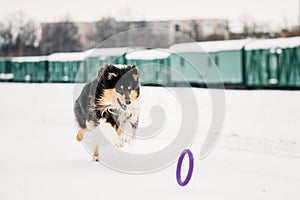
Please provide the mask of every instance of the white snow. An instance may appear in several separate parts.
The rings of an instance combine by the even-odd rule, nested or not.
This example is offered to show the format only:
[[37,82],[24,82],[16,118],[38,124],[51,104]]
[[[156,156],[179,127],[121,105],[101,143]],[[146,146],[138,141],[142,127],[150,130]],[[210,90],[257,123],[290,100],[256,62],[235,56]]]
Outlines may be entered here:
[[102,60],[103,60],[110,56],[120,56],[129,51],[132,48],[126,47],[122,47],[118,48],[98,48],[90,49],[86,51],[85,52],[86,57],[98,57]]
[[48,58],[48,56],[26,56],[22,57],[13,57],[12,60],[14,62],[33,62],[46,61]]
[[201,52],[216,52],[220,51],[241,50],[244,46],[246,50],[260,49],[264,49],[287,48],[291,48],[300,46],[300,37],[291,37],[289,38],[264,39],[250,39],[232,40],[214,41],[189,43],[185,43],[177,44],[173,45],[169,48],[171,52],[178,53]]
[[0,80],[8,80],[13,79],[14,75],[13,73],[7,73],[9,74],[1,73],[0,74]]
[[237,50],[241,50],[245,45],[251,41],[253,41],[250,39],[243,39],[239,40],[232,40],[212,41],[203,42],[187,43],[182,43],[173,45],[169,48],[171,52],[176,53],[180,53],[199,52],[213,52],[224,51]]
[[168,49],[163,49],[157,48],[159,49],[151,49],[147,50],[143,49],[133,51],[126,54],[126,59],[131,60],[148,60],[159,59],[163,59],[167,58],[171,55]]
[[[117,172],[92,161],[90,156],[76,139],[76,128],[73,116],[73,100],[74,84],[30,84],[0,83],[1,96],[0,101],[0,132],[1,136],[0,145],[0,199],[48,200],[59,199],[86,199],[90,200],[109,199],[226,199],[230,200],[251,199],[264,199],[278,200],[287,199],[296,200],[300,198],[300,105],[300,91],[266,91],[262,90],[254,91],[226,90],[226,117],[222,137],[214,151],[205,160],[198,160],[202,142],[210,123],[212,110],[211,97],[208,89],[194,89],[198,103],[199,113],[199,124],[198,137],[191,149],[196,157],[194,172],[190,183],[184,188],[177,186],[175,175],[176,164],[152,174],[134,175]],[[152,148],[159,148],[169,143],[176,133],[177,128],[170,125],[177,120],[177,114],[172,114],[173,108],[168,107],[168,98],[173,106],[176,102],[171,91],[163,88],[149,87],[143,87],[141,93],[143,94],[142,105],[147,108],[153,98],[155,103],[162,104],[168,115],[168,119],[171,123],[166,125],[166,131],[156,139],[155,143],[136,140],[130,146],[124,147],[126,151],[144,150],[146,152]],[[141,120],[142,125],[147,125],[149,114],[145,108]],[[183,88],[172,88],[180,91],[187,90]],[[185,164],[182,169],[187,169]]]
[[291,48],[300,46],[300,37],[292,37],[288,38],[284,38],[268,39],[258,39],[254,40],[246,45],[245,49],[247,50],[262,49],[266,49],[285,48]]
[[81,61],[85,59],[86,58],[86,54],[83,52],[60,52],[58,53],[54,53],[49,55],[48,57],[48,61],[56,61],[60,62],[67,61]]

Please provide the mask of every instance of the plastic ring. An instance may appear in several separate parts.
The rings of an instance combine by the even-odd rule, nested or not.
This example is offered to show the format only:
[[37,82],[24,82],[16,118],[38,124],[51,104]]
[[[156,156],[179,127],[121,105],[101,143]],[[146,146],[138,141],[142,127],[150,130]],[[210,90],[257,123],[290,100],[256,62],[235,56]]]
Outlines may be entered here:
[[[176,175],[177,181],[180,186],[184,186],[188,184],[191,178],[193,171],[194,165],[194,161],[192,152],[188,149],[185,149],[180,156],[177,164]],[[189,158],[189,168],[187,176],[185,180],[183,182],[181,179],[181,169],[183,160],[186,154],[188,154]]]

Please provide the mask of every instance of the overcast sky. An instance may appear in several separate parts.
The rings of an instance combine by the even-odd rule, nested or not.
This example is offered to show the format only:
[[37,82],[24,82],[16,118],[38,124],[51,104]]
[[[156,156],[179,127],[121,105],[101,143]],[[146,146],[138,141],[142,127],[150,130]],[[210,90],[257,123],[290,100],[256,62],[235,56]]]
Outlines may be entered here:
[[110,16],[120,20],[159,20],[180,19],[203,18],[225,18],[230,20],[230,27],[235,30],[239,30],[242,16],[252,16],[256,21],[267,24],[271,28],[278,28],[284,24],[291,26],[298,24],[298,18],[299,0],[209,0],[125,0],[121,1],[115,0],[86,0],[82,1],[74,0],[49,0],[45,1],[41,0],[0,0],[0,20],[3,21],[12,13],[19,11],[23,12],[38,22],[50,22],[57,21],[68,16],[75,21],[89,22],[98,20],[104,17]]

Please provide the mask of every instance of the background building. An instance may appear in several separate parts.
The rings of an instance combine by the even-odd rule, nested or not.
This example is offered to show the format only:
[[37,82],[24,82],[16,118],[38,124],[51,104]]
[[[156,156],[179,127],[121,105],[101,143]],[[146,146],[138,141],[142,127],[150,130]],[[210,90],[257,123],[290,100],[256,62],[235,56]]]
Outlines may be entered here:
[[[89,23],[78,23],[67,21],[56,23],[46,23],[42,24],[41,49],[42,54],[47,54],[59,51],[78,51],[96,47],[112,36],[124,31],[146,27],[155,27],[164,28],[184,33],[185,34],[196,41],[213,40],[220,40],[229,39],[228,20],[224,19],[177,20],[163,21],[117,21],[112,18],[104,18],[100,21]],[[168,47],[173,44],[181,41],[176,41],[175,35],[162,33],[161,31],[156,32],[152,30],[151,34],[148,32],[145,38],[143,34],[137,34],[135,40],[138,40],[141,45],[149,44],[149,39],[154,42],[153,46],[164,48]],[[111,46],[123,46],[124,41],[121,41],[125,38],[121,38],[118,40],[114,40],[115,44],[108,44]],[[131,41],[126,41],[127,45]],[[153,39],[155,36],[155,42]]]

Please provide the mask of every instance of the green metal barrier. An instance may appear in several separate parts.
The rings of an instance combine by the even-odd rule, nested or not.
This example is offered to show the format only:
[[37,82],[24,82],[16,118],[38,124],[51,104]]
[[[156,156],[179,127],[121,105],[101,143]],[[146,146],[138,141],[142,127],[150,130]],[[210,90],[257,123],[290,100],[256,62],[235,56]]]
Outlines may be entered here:
[[141,75],[140,78],[142,84],[161,84],[174,85],[185,78],[187,82],[199,84],[205,84],[205,82],[216,83],[215,77],[212,68],[216,65],[222,77],[224,84],[242,85],[246,87],[271,87],[275,88],[294,87],[300,87],[300,37],[289,38],[242,40],[220,41],[176,44],[167,49],[154,49],[132,48],[123,47],[117,48],[106,48],[92,49],[86,52],[54,53],[47,57],[41,56],[16,57],[12,58],[0,58],[0,81],[33,82],[84,82],[89,81],[95,78],[98,72],[99,68],[107,64],[135,64],[140,70]]
[[97,48],[91,49],[85,52],[86,57],[85,59],[85,63],[87,71],[87,81],[91,81],[92,80],[97,76],[98,70],[106,64],[126,64],[126,57],[125,59],[126,52],[128,52],[131,48],[124,47],[120,47],[118,48]]
[[281,86],[300,86],[300,47],[296,47],[298,48],[289,48],[282,50],[282,54],[277,55],[277,66],[278,66],[276,79],[277,77],[278,81],[278,85]]
[[300,63],[299,58],[300,56],[299,47],[295,48],[287,48],[283,49],[279,48],[273,49],[266,49],[254,50],[247,52],[247,64],[246,68],[247,78],[247,86],[262,86],[285,87],[295,87],[300,86]]
[[12,64],[13,80],[17,82],[43,82],[47,81],[46,77],[47,69],[47,57],[45,56],[30,56],[26,57],[14,57],[12,60]]
[[82,52],[70,52],[66,53],[57,53],[51,54],[48,58],[48,65],[49,69],[48,80],[50,82],[85,82],[87,79],[86,71],[85,58],[85,54]]
[[[243,55],[243,48],[247,43],[251,41],[250,39],[244,39],[240,40],[211,41],[206,42],[188,43],[175,44],[169,48],[172,52],[171,63],[172,68],[176,70],[180,75],[172,75],[172,81],[178,82],[182,80],[181,74],[188,82],[202,85],[206,85],[208,83],[214,84],[218,84],[223,83],[229,85],[243,85]],[[216,73],[216,66],[222,78],[222,81]]]
[[291,38],[261,39],[256,40],[246,46],[246,82],[247,86],[268,87],[278,88],[287,87],[300,87],[300,59],[299,61],[300,53],[300,37],[293,37]]
[[9,81],[13,79],[12,69],[11,60],[10,58],[0,58],[0,81]]
[[134,64],[139,68],[140,74],[140,80],[141,84],[146,85],[170,85],[171,83],[171,77],[170,58],[171,54],[167,51],[162,49],[149,49],[151,50],[139,49],[141,50],[134,51],[127,54],[126,57],[127,64],[131,65]]

